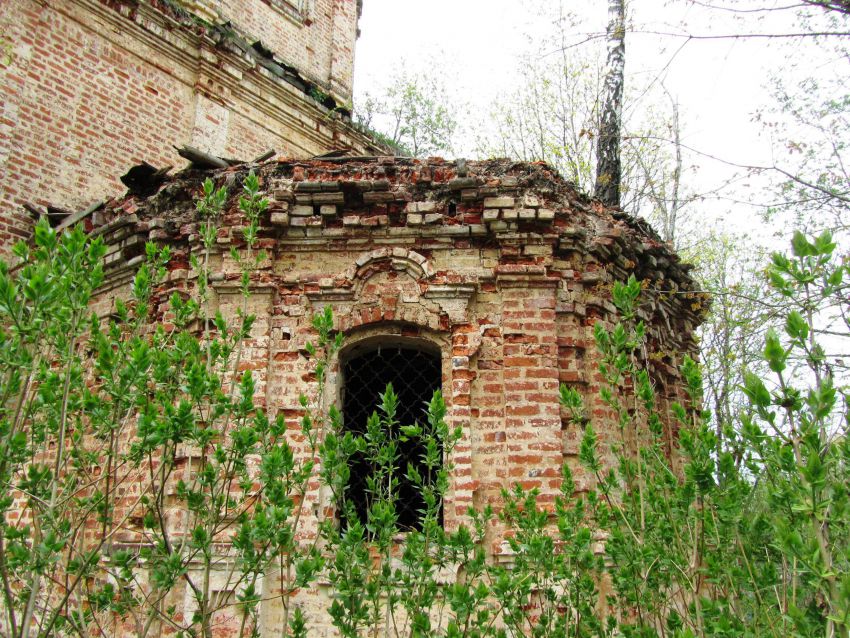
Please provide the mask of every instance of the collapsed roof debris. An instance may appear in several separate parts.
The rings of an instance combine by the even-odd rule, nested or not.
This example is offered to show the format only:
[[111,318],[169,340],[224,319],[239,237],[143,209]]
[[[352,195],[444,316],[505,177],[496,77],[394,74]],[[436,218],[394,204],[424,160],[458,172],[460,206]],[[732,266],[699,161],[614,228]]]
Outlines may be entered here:
[[[196,235],[197,218],[193,201],[204,173],[230,190],[230,201],[223,218],[218,244],[239,247],[242,220],[238,211],[238,185],[250,169],[257,172],[269,204],[267,216],[261,220],[260,235],[271,249],[280,241],[350,241],[381,244],[412,241],[428,245],[434,242],[528,243],[542,241],[560,252],[578,246],[618,279],[633,274],[671,291],[692,291],[691,265],[682,263],[646,222],[587,198],[544,163],[516,162],[508,159],[480,161],[402,158],[387,156],[329,157],[307,160],[281,160],[242,164],[186,147],[180,153],[193,161],[187,169],[171,176],[150,167],[142,170],[160,181],[156,194],[142,195],[131,189],[127,197],[109,202],[93,228],[120,223],[133,229],[141,239],[181,243]],[[672,294],[669,304],[696,326],[704,300]],[[136,256],[141,245],[125,245],[111,258],[116,265]]]

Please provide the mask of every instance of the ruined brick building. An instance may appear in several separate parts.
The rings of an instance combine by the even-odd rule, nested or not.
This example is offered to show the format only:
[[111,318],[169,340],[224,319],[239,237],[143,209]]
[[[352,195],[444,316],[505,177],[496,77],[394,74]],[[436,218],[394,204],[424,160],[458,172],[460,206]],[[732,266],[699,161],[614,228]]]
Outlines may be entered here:
[[[442,522],[451,529],[466,520],[468,507],[498,502],[501,489],[515,483],[540,489],[544,501],[558,493],[563,462],[575,469],[579,490],[588,486],[577,460],[581,431],[559,407],[558,384],[575,386],[585,396],[601,437],[613,436],[615,427],[597,395],[599,382],[592,326],[616,321],[610,285],[633,274],[648,284],[643,313],[656,352],[650,371],[662,402],[683,398],[677,365],[694,347],[693,332],[700,319],[700,304],[682,292],[693,288],[687,269],[647,225],[590,200],[544,165],[497,160],[474,162],[393,158],[350,124],[347,114],[359,3],[353,0],[140,1],[71,0],[61,3],[15,0],[0,5],[0,23],[12,53],[0,74],[4,99],[0,145],[0,241],[27,236],[33,215],[46,214],[59,226],[81,221],[108,241],[107,281],[94,307],[102,316],[111,312],[114,297],[125,295],[149,239],[170,246],[173,254],[161,295],[196,292],[197,276],[188,264],[200,248],[194,198],[204,177],[231,188],[213,263],[213,301],[226,317],[241,304],[238,267],[228,254],[244,246],[236,197],[243,177],[254,169],[271,204],[261,221],[260,244],[269,257],[251,277],[251,311],[257,315],[243,364],[256,375],[259,403],[294,420],[300,414],[299,393],[309,394],[314,381],[304,345],[314,336],[309,318],[329,305],[347,341],[332,366],[328,392],[351,424],[383,384],[392,380],[408,405],[420,405],[436,387],[444,391],[450,424],[462,428]],[[307,535],[327,512],[318,489],[305,506]],[[173,147],[194,146],[190,170],[164,170],[186,165]],[[279,622],[279,610],[271,603],[262,613],[268,627]],[[237,162],[257,158],[272,147],[278,153],[262,162]],[[130,193],[118,199],[107,199],[125,189],[117,180],[122,173]],[[493,556],[501,552],[501,538],[488,538]],[[346,149],[346,157],[315,157],[336,149]],[[323,592],[306,592],[306,607]],[[673,445],[676,432],[666,431],[667,444]]]
[[[559,383],[580,389],[602,440],[618,440],[617,425],[597,394],[601,383],[592,330],[598,321],[611,326],[618,319],[610,298],[611,284],[633,274],[647,283],[642,313],[654,352],[650,371],[661,401],[684,400],[678,368],[684,353],[693,351],[692,334],[700,318],[700,304],[689,294],[673,294],[691,289],[688,270],[645,224],[587,199],[544,165],[508,161],[456,162],[383,157],[268,162],[255,167],[271,206],[261,223],[259,243],[269,257],[252,276],[251,312],[257,315],[243,366],[253,370],[260,402],[273,414],[283,413],[295,424],[302,411],[298,394],[312,395],[315,382],[305,344],[316,336],[310,324],[313,314],[330,305],[346,344],[332,364],[327,399],[341,405],[346,426],[356,431],[387,381],[393,382],[406,406],[421,406],[434,388],[441,388],[448,406],[447,421],[464,433],[450,460],[454,465],[442,523],[450,529],[467,520],[469,506],[499,505],[501,489],[516,483],[539,489],[544,503],[559,493],[562,463],[573,468],[580,492],[589,486],[577,457],[582,430],[559,406]],[[188,265],[190,256],[199,252],[199,224],[192,199],[204,174],[220,184],[238,186],[249,168],[235,167],[215,172],[190,171],[164,185],[154,196],[120,199],[106,208],[96,229],[109,241],[111,265],[99,309],[104,314],[129,285],[144,242],[152,238],[172,248],[170,271],[159,298],[195,292],[197,277]],[[240,231],[245,223],[233,194],[227,205],[213,262],[213,289],[216,308],[232,318],[241,304],[239,269],[229,251],[245,247]],[[309,495],[302,524],[308,539],[322,516],[332,516],[326,495],[318,488]],[[321,589],[303,594],[298,603],[315,620],[329,591]],[[280,622],[279,609],[269,602],[262,615],[269,627]],[[504,548],[496,528],[487,543],[496,560]],[[668,430],[664,435],[669,446],[677,434]]]
[[176,147],[190,146],[215,156],[251,160],[271,150],[284,157],[309,157],[337,149],[374,153],[379,147],[350,124],[353,60],[360,4],[357,0],[117,0],[6,0],[0,4],[0,248],[29,235],[33,217],[48,213],[55,224],[72,222],[125,189],[118,178],[143,161],[157,169],[185,165]]

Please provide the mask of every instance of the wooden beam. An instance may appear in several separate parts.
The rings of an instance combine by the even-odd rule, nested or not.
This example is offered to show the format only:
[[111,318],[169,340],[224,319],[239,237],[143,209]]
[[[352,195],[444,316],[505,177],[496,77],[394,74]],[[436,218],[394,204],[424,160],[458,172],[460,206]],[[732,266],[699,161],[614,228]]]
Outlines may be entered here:
[[194,165],[199,168],[218,169],[227,168],[229,165],[225,160],[202,151],[192,146],[184,146],[180,148],[174,147],[178,154],[182,157],[190,161]]

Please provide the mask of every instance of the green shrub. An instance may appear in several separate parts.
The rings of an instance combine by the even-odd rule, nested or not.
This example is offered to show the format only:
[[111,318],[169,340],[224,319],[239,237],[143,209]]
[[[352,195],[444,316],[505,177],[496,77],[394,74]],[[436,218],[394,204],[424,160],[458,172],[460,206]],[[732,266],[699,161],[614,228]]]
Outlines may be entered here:
[[[45,222],[37,226],[32,247],[16,247],[17,267],[0,266],[0,479],[3,483],[0,567],[4,634],[15,637],[110,634],[118,623],[138,637],[169,628],[182,635],[214,635],[214,615],[225,608],[238,617],[240,635],[260,635],[261,579],[280,579],[281,635],[310,636],[310,621],[297,605],[297,590],[315,586],[319,576],[332,587],[327,615],[342,636],[848,636],[850,609],[848,502],[850,443],[846,388],[839,388],[818,339],[818,312],[846,293],[847,273],[828,234],[813,240],[795,234],[791,256],[775,255],[768,269],[770,284],[792,304],[783,334],[769,333],[762,353],[775,378],[747,376],[744,389],[752,409],[720,442],[702,410],[698,364],[686,357],[681,371],[689,401],[661,415],[643,360],[646,328],[637,318],[641,287],[633,278],[612,290],[621,321],[611,329],[595,328],[603,378],[601,398],[614,415],[619,439],[603,445],[577,391],[562,386],[560,399],[575,425],[584,429],[579,458],[595,485],[579,497],[568,467],[553,509],[538,503],[535,490],[506,489],[498,516],[509,548],[510,563],[494,561],[487,550],[495,513],[470,511],[471,527],[442,528],[439,513],[451,482],[451,452],[461,433],[446,426],[444,401],[435,393],[421,424],[398,423],[396,394],[388,386],[363,436],[343,429],[337,409],[319,409],[330,361],[342,344],[329,309],[313,318],[317,340],[306,348],[314,359],[317,395],[301,397],[304,454],[289,447],[284,419],[272,419],[254,402],[255,382],[250,372],[237,372],[255,318],[247,313],[252,272],[265,257],[256,247],[259,217],[266,208],[256,176],[246,177],[239,206],[246,220],[244,251],[233,255],[242,270],[243,305],[234,326],[209,311],[209,261],[227,194],[207,180],[198,201],[203,251],[192,263],[198,275],[197,299],[171,297],[167,324],[149,321],[170,253],[150,246],[127,301],[118,301],[110,318],[91,316],[88,304],[103,279],[104,244],[77,229],[58,236]],[[310,541],[298,540],[308,487],[319,481],[342,516],[324,521]],[[362,454],[371,466],[366,519],[360,521],[346,500],[350,458]],[[403,478],[423,494],[422,529],[401,532],[396,513],[396,487]],[[422,441],[422,469],[403,465],[397,444],[407,438]],[[176,592],[187,589],[195,615],[175,619]],[[670,459],[662,430],[673,419],[678,425],[677,449]],[[131,531],[134,543],[115,542]],[[213,589],[213,575],[228,582]]]

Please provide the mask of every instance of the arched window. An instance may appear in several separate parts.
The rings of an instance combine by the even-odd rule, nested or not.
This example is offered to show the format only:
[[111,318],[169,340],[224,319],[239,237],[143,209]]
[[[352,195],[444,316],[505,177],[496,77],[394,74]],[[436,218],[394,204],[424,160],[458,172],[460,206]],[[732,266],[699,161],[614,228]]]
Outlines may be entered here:
[[[427,421],[427,404],[441,385],[441,359],[439,350],[421,347],[420,342],[396,341],[374,341],[355,345],[343,359],[341,396],[344,427],[355,434],[365,434],[368,417],[376,410],[386,386],[391,383],[398,398],[397,420],[401,426]],[[424,475],[423,446],[419,441],[400,441],[397,431],[386,433],[397,441],[398,451],[394,473],[398,480],[396,508],[399,527],[403,529],[421,529],[420,512],[424,506],[423,500],[416,489],[406,477],[408,462]],[[365,522],[370,499],[366,480],[374,470],[366,458],[360,455],[352,460],[350,478],[346,496],[360,520]]]

